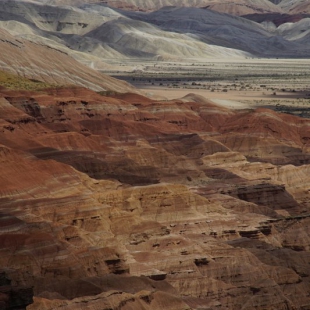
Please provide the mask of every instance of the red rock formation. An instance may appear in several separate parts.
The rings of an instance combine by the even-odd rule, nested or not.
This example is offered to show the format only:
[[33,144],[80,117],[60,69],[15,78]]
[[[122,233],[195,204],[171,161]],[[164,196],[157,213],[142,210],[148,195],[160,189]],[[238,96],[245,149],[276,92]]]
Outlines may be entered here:
[[155,101],[133,94],[106,97],[82,88],[61,88],[37,92],[0,90],[0,266],[9,269],[12,285],[34,287],[34,303],[26,309],[98,309],[139,309],[144,310],[171,309],[300,309],[309,307],[309,206],[309,120],[262,109],[250,111],[230,111],[194,95],[167,102]]

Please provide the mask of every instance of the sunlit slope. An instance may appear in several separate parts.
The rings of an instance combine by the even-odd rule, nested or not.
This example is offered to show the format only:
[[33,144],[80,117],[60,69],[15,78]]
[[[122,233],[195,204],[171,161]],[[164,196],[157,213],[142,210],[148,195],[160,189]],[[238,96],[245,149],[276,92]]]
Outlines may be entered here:
[[2,39],[0,42],[0,69],[16,74],[20,76],[38,80],[45,83],[60,85],[77,85],[84,86],[96,90],[114,90],[122,92],[134,91],[134,88],[125,83],[104,75],[81,64],[69,56],[65,52],[56,49],[49,46],[14,37],[6,31],[0,29],[0,35]]

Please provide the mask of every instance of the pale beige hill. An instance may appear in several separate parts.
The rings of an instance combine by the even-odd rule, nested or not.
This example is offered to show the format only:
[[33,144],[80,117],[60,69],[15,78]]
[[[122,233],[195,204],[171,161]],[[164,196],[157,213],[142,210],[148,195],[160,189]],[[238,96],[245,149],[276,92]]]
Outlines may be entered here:
[[[104,62],[123,59],[180,60],[186,59],[201,60],[211,57],[245,57],[249,56],[282,57],[301,56],[308,55],[308,48],[297,42],[290,42],[280,36],[275,36],[256,23],[243,18],[210,10],[191,7],[166,7],[154,12],[148,13],[114,10],[101,3],[85,4],[77,8],[66,6],[53,6],[45,4],[50,1],[44,1],[40,4],[21,1],[4,1],[5,5],[0,10],[0,20],[3,19],[2,26],[15,36],[21,37],[63,51],[82,63],[96,69],[104,69]],[[267,12],[274,11],[276,6],[269,1],[256,3],[252,1],[240,0],[236,2],[227,1],[224,3],[216,1],[204,1],[207,7],[214,5],[221,7],[224,12],[230,7],[232,13],[240,15],[254,12],[257,7],[259,12]],[[134,0],[137,5],[151,6],[152,2],[141,2]],[[157,6],[174,3],[160,1]],[[192,5],[204,3],[197,0]],[[190,4],[186,2],[182,5]]]
[[308,0],[283,0],[279,5],[285,12],[294,13],[294,14],[303,13],[309,13],[310,11],[310,1]]
[[206,43],[219,45],[245,51],[254,55],[268,57],[284,57],[289,58],[304,55],[309,55],[308,49],[304,46],[300,44],[286,40],[280,36],[275,36],[265,30],[261,25],[238,16],[234,16],[217,12],[211,10],[195,8],[185,8],[167,7],[151,13],[127,12],[122,12],[132,19],[138,19],[155,25],[165,31],[190,34],[197,39]]
[[97,56],[93,53],[78,51],[68,47],[66,43],[52,33],[48,32],[44,32],[37,28],[14,20],[8,21],[0,21],[0,27],[8,32],[17,39],[23,38],[29,41],[33,42],[37,44],[45,45],[58,50],[67,54],[79,62],[93,69],[98,70],[105,70],[116,69],[113,65],[104,62],[102,58]]
[[[4,1],[4,6],[0,8],[0,24],[0,28],[4,29],[17,38],[20,37],[36,43],[46,45],[66,53],[83,64],[95,69],[107,69],[108,65],[101,58],[123,58],[120,54],[108,46],[102,47],[98,44],[98,40],[89,39],[83,36],[89,32],[97,28],[102,24],[122,16],[121,14],[105,6],[100,5],[87,7],[83,10],[71,7],[45,5],[48,1],[42,1],[41,5],[38,1]],[[76,46],[72,49],[73,45],[67,43],[67,39],[71,42],[76,42]]]
[[14,20],[35,25],[40,29],[45,31],[56,32],[67,34],[78,34],[82,35],[96,28],[113,17],[108,16],[104,17],[102,15],[89,13],[74,7],[65,7],[49,6],[30,2],[2,1],[3,5],[0,9],[0,16],[2,20]]
[[134,91],[133,87],[126,83],[104,75],[81,64],[63,52],[42,44],[32,42],[22,39],[17,39],[3,29],[0,29],[0,69],[18,74],[18,75],[42,81],[47,83],[59,85],[70,84],[84,86],[96,90],[112,90],[121,92]]
[[4,6],[0,10],[3,16],[9,14],[16,20],[3,21],[0,25],[16,37],[22,37],[34,42],[50,46],[68,54],[84,64],[97,69],[103,69],[102,59],[120,59],[141,57],[151,59],[166,59],[201,58],[218,56],[223,57],[244,57],[250,55],[237,49],[210,45],[193,36],[172,31],[167,32],[146,22],[126,18],[119,13],[107,7],[100,5],[85,5],[84,11],[76,8],[60,7],[23,2],[6,1]]
[[68,41],[71,47],[75,49],[82,48],[82,52],[87,50],[97,56],[114,58],[125,57],[140,57],[162,59],[168,59],[199,58],[219,56],[225,57],[229,56],[236,57],[244,57],[250,54],[229,48],[211,45],[202,42],[193,36],[162,30],[157,27],[144,22],[123,18],[106,23],[95,30],[87,34],[87,37],[73,37]]
[[286,23],[281,25],[277,28],[276,33],[282,36],[288,40],[302,40],[310,34],[310,18],[305,18],[295,23]]

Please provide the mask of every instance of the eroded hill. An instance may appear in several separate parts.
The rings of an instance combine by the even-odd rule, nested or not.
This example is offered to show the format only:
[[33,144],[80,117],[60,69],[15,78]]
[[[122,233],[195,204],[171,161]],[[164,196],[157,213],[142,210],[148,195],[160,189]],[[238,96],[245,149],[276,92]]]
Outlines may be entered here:
[[13,286],[33,287],[34,303],[26,309],[146,309],[285,309],[306,309],[310,304],[308,291],[310,283],[309,270],[310,230],[309,214],[310,120],[274,112],[267,109],[247,110],[229,110],[196,95],[189,95],[179,100],[156,101],[134,94],[115,94],[109,97],[83,88],[71,87],[34,91],[21,91],[1,89],[0,109],[0,198],[0,262]]
[[[65,54],[92,69],[104,70],[108,71],[110,66],[116,61],[125,63],[129,61],[137,62],[137,67],[140,60],[179,61],[187,60],[196,61],[205,61],[211,58],[279,57],[284,58],[308,57],[309,41],[305,35],[295,38],[292,23],[300,21],[304,22],[309,15],[302,10],[283,11],[280,6],[268,1],[229,1],[224,3],[219,1],[197,1],[193,3],[181,3],[177,1],[159,2],[150,1],[133,4],[126,2],[129,6],[133,6],[137,9],[129,10],[126,6],[119,10],[119,2],[71,3],[52,3],[48,1],[11,1],[5,0],[0,10],[0,31],[6,31],[17,40],[27,40],[32,44],[44,46]],[[141,11],[135,7],[143,4],[145,8],[156,2],[157,6]],[[282,35],[281,25],[289,30],[289,34]],[[170,2],[181,6],[167,6]],[[112,3],[115,7],[109,7]],[[81,71],[87,70],[81,67]],[[67,6],[61,4],[72,4]]]

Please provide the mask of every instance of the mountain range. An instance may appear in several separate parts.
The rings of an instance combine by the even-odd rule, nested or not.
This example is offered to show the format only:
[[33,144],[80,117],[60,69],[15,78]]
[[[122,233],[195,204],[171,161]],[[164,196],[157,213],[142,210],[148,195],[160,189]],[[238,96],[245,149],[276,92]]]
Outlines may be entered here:
[[[282,1],[277,4],[267,1],[212,1],[200,0],[188,2],[175,0],[155,2],[151,1],[110,1],[97,3],[84,1],[20,1],[4,0],[0,9],[0,28],[5,38],[1,44],[8,43],[14,47],[14,40],[19,40],[30,46],[36,46],[37,50],[32,52],[33,55],[43,55],[46,48],[61,53],[62,57],[74,58],[78,62],[75,76],[79,76],[78,72],[97,75],[93,69],[108,69],[114,61],[137,60],[175,60],[182,61],[183,59],[201,61],[214,57],[220,58],[253,57],[308,57],[310,45],[308,25],[309,21],[308,8],[309,2],[291,1]],[[5,69],[11,66],[5,58],[5,53],[1,53],[1,68]],[[44,71],[36,75],[37,70],[32,70],[32,75],[37,78],[47,76]],[[72,83],[66,72],[62,78]],[[90,86],[93,81],[88,85],[94,89],[105,87],[96,85]],[[86,78],[80,76],[81,82]],[[15,59],[20,57],[17,52]],[[24,72],[29,71],[25,66]]]

